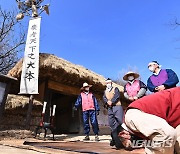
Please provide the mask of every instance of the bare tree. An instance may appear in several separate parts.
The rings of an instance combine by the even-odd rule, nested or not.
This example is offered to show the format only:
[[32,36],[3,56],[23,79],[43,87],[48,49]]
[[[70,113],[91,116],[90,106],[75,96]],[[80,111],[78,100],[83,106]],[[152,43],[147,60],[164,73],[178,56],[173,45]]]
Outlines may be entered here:
[[179,26],[180,24],[178,20],[176,19],[178,18],[175,18],[174,22],[174,26],[175,25]]
[[16,11],[9,11],[3,10],[0,6],[0,73],[5,74],[14,66],[18,59],[18,53],[21,52],[24,47],[25,41],[25,34],[23,30],[22,25],[18,22],[16,21],[15,12]]
[[125,86],[126,82],[126,81],[123,80],[123,76],[128,72],[130,71],[138,73],[139,72],[137,67],[135,66],[128,66],[128,68],[126,69],[122,69],[119,73],[119,75],[117,79],[113,81],[116,83],[122,86]]

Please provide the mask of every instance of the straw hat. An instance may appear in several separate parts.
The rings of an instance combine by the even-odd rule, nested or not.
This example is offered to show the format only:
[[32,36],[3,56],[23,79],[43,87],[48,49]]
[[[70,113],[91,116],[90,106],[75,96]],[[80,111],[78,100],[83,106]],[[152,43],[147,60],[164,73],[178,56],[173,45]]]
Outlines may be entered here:
[[89,87],[89,88],[93,86],[91,85],[89,85],[89,84],[85,82],[84,84],[83,82],[83,87],[82,85],[81,90],[84,90],[84,88]]
[[135,79],[139,77],[139,74],[131,71],[128,72],[124,75],[123,80],[127,80],[126,81],[128,80],[128,76],[134,76]]

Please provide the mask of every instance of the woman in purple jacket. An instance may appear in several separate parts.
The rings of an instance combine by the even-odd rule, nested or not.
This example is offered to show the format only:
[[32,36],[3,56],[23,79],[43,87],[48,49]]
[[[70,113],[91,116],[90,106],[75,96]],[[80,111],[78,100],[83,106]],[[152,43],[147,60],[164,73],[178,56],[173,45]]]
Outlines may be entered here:
[[148,68],[153,74],[148,78],[147,85],[148,89],[152,92],[157,92],[162,91],[162,90],[171,88],[176,87],[176,85],[179,81],[179,80],[176,74],[173,70],[169,69],[161,69],[161,67],[157,61],[153,61],[148,64]]

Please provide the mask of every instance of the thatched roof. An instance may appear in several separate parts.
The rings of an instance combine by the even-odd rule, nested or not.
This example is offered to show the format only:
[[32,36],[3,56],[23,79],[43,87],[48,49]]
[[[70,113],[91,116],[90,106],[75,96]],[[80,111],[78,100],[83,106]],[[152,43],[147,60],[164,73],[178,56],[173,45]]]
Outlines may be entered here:
[[13,77],[2,74],[0,74],[0,81],[8,82],[11,81],[15,81],[13,82],[17,81],[17,79]]
[[[23,96],[17,95],[9,94],[6,101],[5,108],[6,109],[13,109],[19,107],[23,108],[27,105],[29,104],[29,98],[27,96]],[[35,100],[34,99],[33,104],[36,105],[42,106],[42,103],[40,101]]]
[[[39,78],[40,80],[45,79],[49,79],[51,80],[60,82],[64,84],[76,87],[81,87],[83,82],[88,82],[88,83],[93,85],[93,89],[98,92],[103,91],[105,87],[105,79],[103,76],[96,73],[82,66],[74,64],[68,61],[58,57],[51,54],[41,53],[40,55],[39,74]],[[10,70],[8,74],[8,76],[14,77],[20,79],[22,68],[22,60],[23,62],[22,58],[15,66],[15,67]],[[118,86],[121,92],[122,90],[123,92],[123,87],[116,84],[116,86]]]

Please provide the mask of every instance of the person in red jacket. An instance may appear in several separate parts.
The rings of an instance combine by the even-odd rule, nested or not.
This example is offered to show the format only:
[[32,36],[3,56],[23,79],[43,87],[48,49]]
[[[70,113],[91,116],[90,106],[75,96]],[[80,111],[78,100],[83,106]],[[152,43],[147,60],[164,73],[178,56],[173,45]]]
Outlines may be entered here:
[[159,153],[168,154],[173,154],[175,148],[176,154],[180,154],[180,87],[174,87],[176,88],[169,89],[143,97],[131,103],[128,107],[125,114],[124,118],[125,126],[123,123],[122,127],[125,129],[120,131],[119,135],[124,146],[127,147],[132,146],[132,142],[130,142],[131,134],[137,135],[145,138],[148,144],[145,144],[145,152],[148,154],[161,154]]

